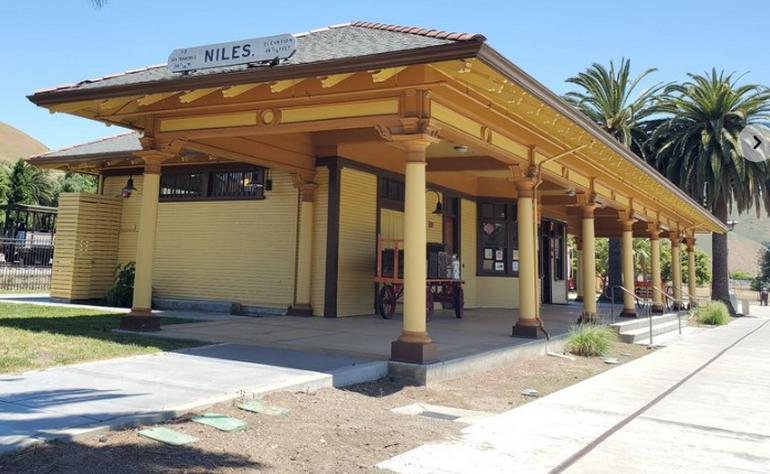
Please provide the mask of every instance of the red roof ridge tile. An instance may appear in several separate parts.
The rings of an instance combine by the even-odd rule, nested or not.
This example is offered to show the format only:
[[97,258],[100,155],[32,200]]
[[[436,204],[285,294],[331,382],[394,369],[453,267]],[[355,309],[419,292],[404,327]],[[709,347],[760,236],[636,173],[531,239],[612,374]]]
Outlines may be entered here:
[[354,21],[349,24],[354,27],[374,29],[412,34],[429,37],[434,37],[440,39],[447,39],[457,41],[486,41],[486,36],[479,34],[457,32],[449,32],[441,30],[381,23],[377,23],[364,21]]

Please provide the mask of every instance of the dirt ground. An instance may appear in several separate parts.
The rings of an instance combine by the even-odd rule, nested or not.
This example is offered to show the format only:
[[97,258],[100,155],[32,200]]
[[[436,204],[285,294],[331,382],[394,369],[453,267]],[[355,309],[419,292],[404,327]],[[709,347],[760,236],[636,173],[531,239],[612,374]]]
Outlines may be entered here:
[[[203,411],[226,414],[249,422],[247,431],[226,433],[191,422],[189,416],[166,423],[167,427],[195,436],[200,440],[186,447],[170,447],[138,436],[136,428],[80,437],[74,442],[55,442],[32,447],[0,458],[0,472],[49,473],[143,473],[154,472],[192,473],[301,472],[325,473],[382,472],[374,467],[377,463],[430,441],[455,436],[465,425],[451,421],[420,416],[394,414],[390,409],[418,402],[499,413],[533,400],[520,394],[524,388],[533,388],[546,395],[613,367],[596,358],[577,358],[573,361],[552,357],[542,357],[532,360],[515,362],[507,367],[436,384],[428,388],[401,385],[385,379],[340,389],[325,389],[312,393],[273,393],[264,398],[264,403],[290,409],[289,416],[270,416],[251,413],[237,409],[234,402],[220,404]],[[610,354],[625,363],[649,352],[646,347],[615,343]]]

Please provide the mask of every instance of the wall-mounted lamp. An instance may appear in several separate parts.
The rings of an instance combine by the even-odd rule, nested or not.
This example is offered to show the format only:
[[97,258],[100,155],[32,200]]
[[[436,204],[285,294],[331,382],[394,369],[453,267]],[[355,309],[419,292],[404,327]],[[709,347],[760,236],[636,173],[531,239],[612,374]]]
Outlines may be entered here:
[[726,224],[727,224],[729,231],[733,231],[735,227],[739,222],[734,220],[728,220]]
[[437,191],[433,190],[428,190],[428,193],[435,193],[437,197],[437,201],[435,211],[434,209],[433,214],[438,215],[443,215],[443,205],[441,201],[441,196]]
[[122,189],[122,193],[121,193],[123,198],[129,198],[134,190],[135,191],[136,191],[132,177],[129,177],[125,187]]

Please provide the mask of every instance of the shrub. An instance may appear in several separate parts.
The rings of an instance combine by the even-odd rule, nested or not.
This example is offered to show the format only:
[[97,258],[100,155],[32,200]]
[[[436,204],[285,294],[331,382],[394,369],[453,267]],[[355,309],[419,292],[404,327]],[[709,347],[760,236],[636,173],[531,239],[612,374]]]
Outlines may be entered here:
[[567,343],[567,350],[575,355],[586,356],[600,356],[606,354],[612,344],[617,338],[616,334],[608,327],[600,325],[581,325],[571,329]]
[[722,301],[712,301],[707,304],[696,309],[695,313],[695,317],[698,322],[709,325],[724,325],[730,322],[729,312],[727,307]]
[[129,262],[122,266],[118,265],[115,270],[115,278],[113,286],[108,289],[105,296],[105,301],[107,305],[121,307],[130,307],[132,303],[134,286],[135,268],[135,262]]

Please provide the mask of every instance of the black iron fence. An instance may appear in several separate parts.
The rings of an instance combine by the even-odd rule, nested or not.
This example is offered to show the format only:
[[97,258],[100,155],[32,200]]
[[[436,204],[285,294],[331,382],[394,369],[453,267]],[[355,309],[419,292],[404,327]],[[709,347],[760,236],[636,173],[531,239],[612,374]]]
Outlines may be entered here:
[[54,248],[52,234],[30,234],[21,238],[0,238],[0,291],[23,291],[50,290]]

